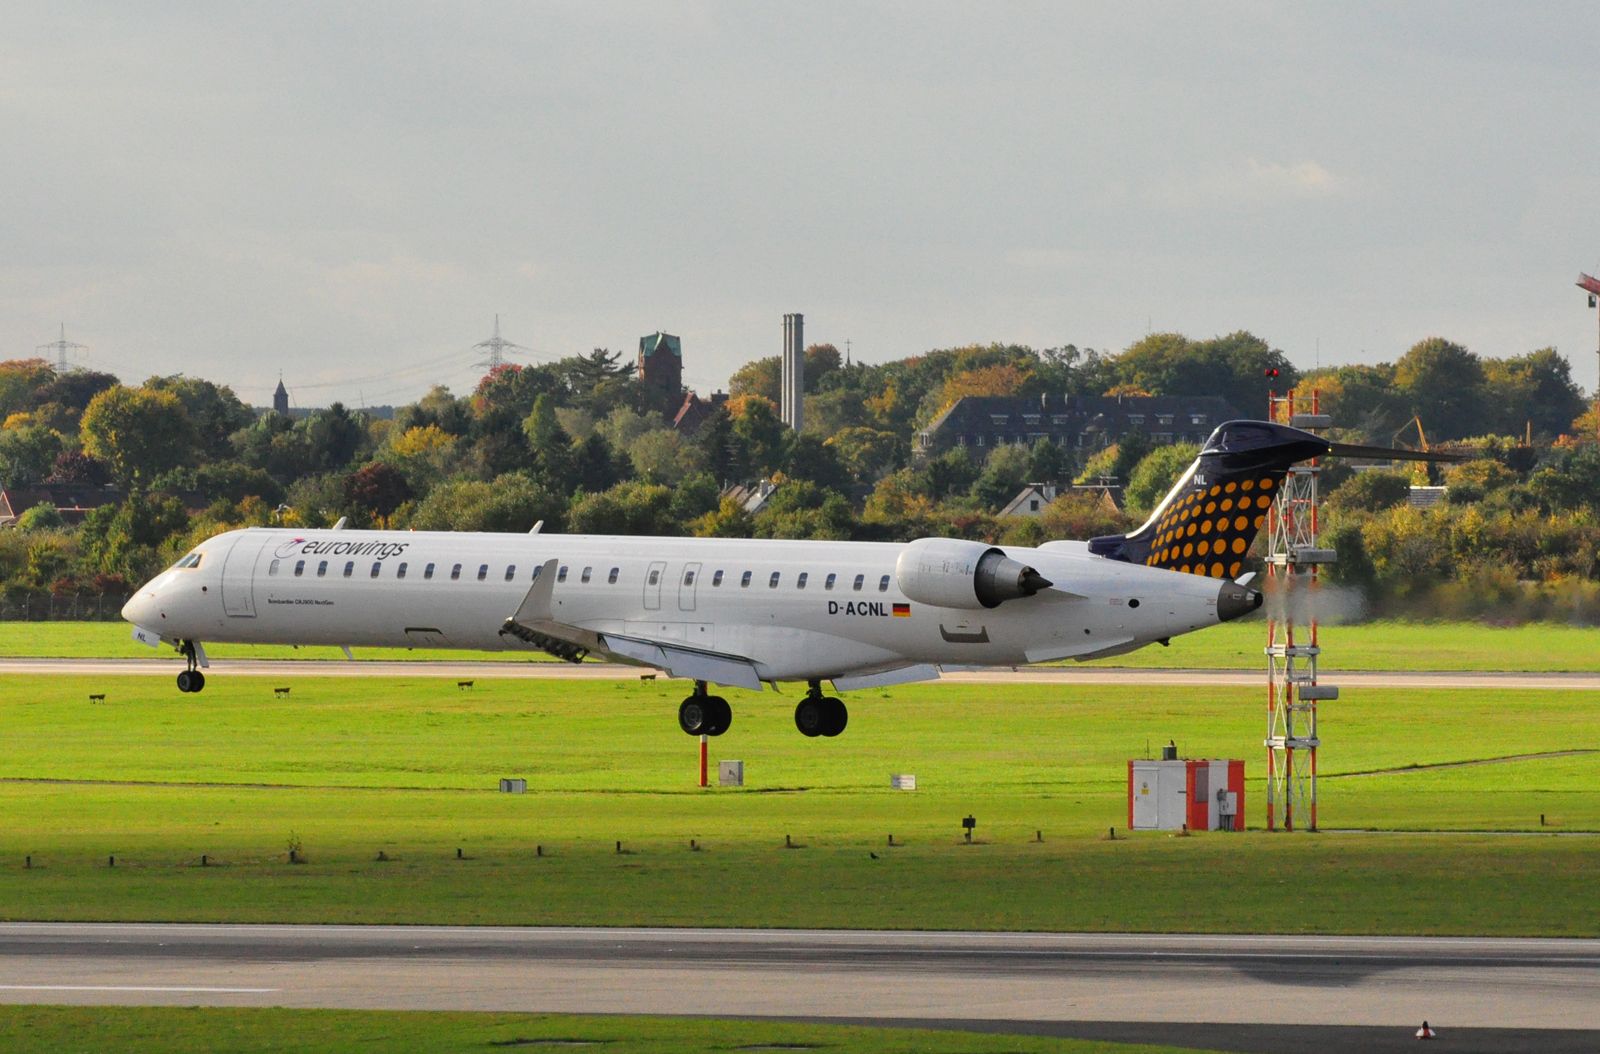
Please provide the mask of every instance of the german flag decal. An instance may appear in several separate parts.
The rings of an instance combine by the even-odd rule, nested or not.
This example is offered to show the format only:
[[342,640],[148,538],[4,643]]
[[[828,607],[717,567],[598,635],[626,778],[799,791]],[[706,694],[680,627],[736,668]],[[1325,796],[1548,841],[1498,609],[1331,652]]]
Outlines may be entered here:
[[910,617],[911,609],[909,603],[894,603],[892,607],[892,613],[894,617]]

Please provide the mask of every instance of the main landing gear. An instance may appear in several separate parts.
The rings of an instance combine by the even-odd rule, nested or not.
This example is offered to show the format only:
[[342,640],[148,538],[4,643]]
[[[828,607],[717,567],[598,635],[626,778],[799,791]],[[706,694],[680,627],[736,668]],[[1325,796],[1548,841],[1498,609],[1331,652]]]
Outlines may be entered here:
[[721,736],[731,726],[732,716],[730,705],[721,697],[707,694],[706,682],[696,680],[693,694],[682,702],[679,711],[680,728],[689,735]]
[[205,676],[198,668],[195,643],[191,640],[185,640],[180,643],[179,651],[185,656],[187,668],[177,676],[177,686],[181,693],[201,692],[205,684]]
[[837,737],[846,727],[848,720],[847,708],[841,699],[822,696],[820,681],[810,681],[807,697],[797,705],[795,712],[795,722],[799,732],[808,737],[824,736]]

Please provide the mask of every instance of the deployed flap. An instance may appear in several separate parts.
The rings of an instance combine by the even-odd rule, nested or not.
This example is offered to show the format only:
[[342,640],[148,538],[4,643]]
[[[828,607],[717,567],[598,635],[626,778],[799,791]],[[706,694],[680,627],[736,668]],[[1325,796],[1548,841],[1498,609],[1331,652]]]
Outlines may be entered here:
[[667,642],[659,642],[607,633],[600,635],[600,648],[613,654],[662,669],[672,676],[760,690],[764,687],[752,661],[741,657],[702,651]]
[[550,558],[540,567],[533,583],[515,613],[506,619],[500,630],[501,635],[509,635],[534,645],[567,662],[580,663],[589,652],[599,647],[599,637],[596,633],[556,621],[553,617],[553,595],[558,561]]
[[940,668],[932,665],[918,664],[894,668],[877,672],[833,677],[831,682],[837,691],[846,691],[882,687],[914,682],[938,679],[940,675]]

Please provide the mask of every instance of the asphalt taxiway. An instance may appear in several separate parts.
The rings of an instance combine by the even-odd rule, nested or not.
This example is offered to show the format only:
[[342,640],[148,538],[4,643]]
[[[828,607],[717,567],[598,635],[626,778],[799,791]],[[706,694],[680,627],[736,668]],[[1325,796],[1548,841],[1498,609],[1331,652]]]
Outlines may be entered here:
[[[635,680],[642,676],[665,675],[647,668],[619,664],[497,661],[234,659],[212,659],[207,675],[221,677],[428,677],[470,679],[528,679]],[[940,681],[955,684],[1015,684],[1259,687],[1264,683],[1264,669],[1145,669],[1094,667],[997,667],[944,673]],[[1323,679],[1348,688],[1391,688],[1600,690],[1600,673],[1534,673],[1411,671],[1340,671],[1323,666]],[[175,675],[182,665],[178,659],[0,659],[0,676],[109,675]]]
[[1474,1049],[1593,1050],[1600,1046],[1600,940],[1168,935],[1026,934],[760,930],[397,927],[19,923],[0,925],[0,1002],[321,1007],[564,1012],[838,1020],[1166,1042],[1235,1050],[1371,1050],[1404,1040],[1426,1018],[1447,1037],[1478,1036]]

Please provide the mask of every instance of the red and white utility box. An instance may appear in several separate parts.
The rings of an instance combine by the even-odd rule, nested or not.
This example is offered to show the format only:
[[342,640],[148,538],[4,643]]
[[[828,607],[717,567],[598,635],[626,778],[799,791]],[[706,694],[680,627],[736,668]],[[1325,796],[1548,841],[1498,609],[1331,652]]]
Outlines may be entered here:
[[1128,764],[1128,825],[1130,829],[1145,829],[1244,830],[1244,761],[1237,759],[1169,759],[1165,760],[1130,760]]

